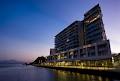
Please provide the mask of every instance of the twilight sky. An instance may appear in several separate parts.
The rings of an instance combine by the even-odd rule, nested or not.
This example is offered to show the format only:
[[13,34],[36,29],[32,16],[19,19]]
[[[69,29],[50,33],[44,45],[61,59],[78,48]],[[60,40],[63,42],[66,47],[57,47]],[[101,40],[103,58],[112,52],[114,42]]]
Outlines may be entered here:
[[103,17],[104,24],[108,40],[109,38],[110,40],[112,52],[120,52],[120,4],[120,0],[0,0],[0,60],[8,60],[13,59],[23,61],[31,61],[42,55],[46,56],[49,55],[49,49],[54,47],[54,36],[63,29],[76,20],[82,20],[84,16],[84,13],[90,9],[94,6],[99,3],[102,9]]

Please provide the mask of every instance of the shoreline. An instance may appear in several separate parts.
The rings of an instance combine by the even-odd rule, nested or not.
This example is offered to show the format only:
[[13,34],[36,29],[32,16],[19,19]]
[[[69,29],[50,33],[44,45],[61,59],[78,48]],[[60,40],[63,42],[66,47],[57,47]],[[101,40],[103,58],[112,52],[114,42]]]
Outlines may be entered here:
[[[100,76],[107,77],[111,78],[118,79],[120,80],[120,76],[118,75],[120,75],[120,71],[110,69],[108,70],[103,70],[96,68],[98,69],[89,69],[83,68],[69,67],[64,67],[56,66],[58,67],[52,66],[47,66],[35,64],[33,64],[33,66],[46,68],[51,69],[61,70],[66,71],[75,72],[83,74],[87,74]],[[119,68],[119,70],[120,70],[120,69]]]

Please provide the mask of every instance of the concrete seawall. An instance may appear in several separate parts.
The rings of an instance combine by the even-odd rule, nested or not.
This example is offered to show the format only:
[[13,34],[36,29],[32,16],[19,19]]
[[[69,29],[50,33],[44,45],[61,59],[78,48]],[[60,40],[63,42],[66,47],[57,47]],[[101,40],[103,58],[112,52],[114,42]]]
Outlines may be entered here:
[[101,76],[106,77],[118,79],[120,80],[120,71],[118,71],[115,69],[110,69],[106,70],[108,69],[104,70],[98,69],[96,66],[96,69],[89,69],[83,68],[69,67],[60,67],[50,66],[46,66],[34,64],[34,66],[46,68],[60,70],[69,71],[73,72],[77,72],[83,74],[88,74]]

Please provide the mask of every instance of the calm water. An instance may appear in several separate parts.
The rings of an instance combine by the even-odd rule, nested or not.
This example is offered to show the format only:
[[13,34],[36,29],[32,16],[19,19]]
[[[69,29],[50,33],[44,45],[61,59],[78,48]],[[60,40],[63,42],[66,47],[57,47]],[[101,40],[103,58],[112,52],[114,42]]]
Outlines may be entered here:
[[97,76],[85,74],[76,73],[72,72],[68,72],[59,70],[54,70],[43,68],[31,66],[19,65],[4,65],[6,66],[1,65],[0,68],[0,81],[120,81],[120,80],[116,80],[108,78]]

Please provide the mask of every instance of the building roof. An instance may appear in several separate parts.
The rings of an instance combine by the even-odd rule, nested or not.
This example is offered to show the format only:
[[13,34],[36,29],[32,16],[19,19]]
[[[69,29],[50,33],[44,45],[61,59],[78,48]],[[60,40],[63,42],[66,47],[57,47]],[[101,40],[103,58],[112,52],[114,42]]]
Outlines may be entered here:
[[92,12],[94,10],[99,8],[100,10],[100,7],[98,3],[97,5],[96,5],[84,14],[84,16],[86,16]]
[[55,37],[59,35],[70,27],[76,23],[80,22],[82,21],[74,21],[74,22],[64,29],[55,36]]

